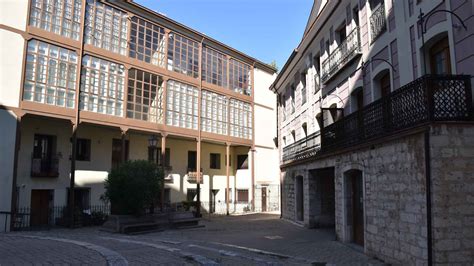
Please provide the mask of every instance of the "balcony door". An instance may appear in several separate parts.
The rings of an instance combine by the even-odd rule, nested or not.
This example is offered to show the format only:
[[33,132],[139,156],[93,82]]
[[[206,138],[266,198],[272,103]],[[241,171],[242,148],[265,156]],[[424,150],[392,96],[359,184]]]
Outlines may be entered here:
[[55,169],[53,160],[55,156],[56,142],[56,136],[35,134],[34,139],[34,143],[32,159],[32,176],[48,176],[54,174],[58,171]]
[[[112,144],[112,169],[116,169],[122,162],[122,140],[120,139],[113,139]],[[127,139],[125,142],[125,161],[127,161],[129,157],[129,142]]]
[[429,56],[431,72],[433,74],[444,75],[452,73],[451,66],[451,60],[450,55],[449,42],[447,37],[446,37],[434,44],[431,48],[429,52]]

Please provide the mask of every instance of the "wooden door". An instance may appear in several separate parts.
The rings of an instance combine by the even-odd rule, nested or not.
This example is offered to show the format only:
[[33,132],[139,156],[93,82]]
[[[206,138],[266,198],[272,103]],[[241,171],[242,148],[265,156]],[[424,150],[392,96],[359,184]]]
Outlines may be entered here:
[[354,234],[353,238],[355,243],[364,246],[364,220],[363,197],[363,186],[362,177],[360,173],[356,173],[358,174],[354,174],[352,181],[352,188],[353,194],[352,192],[353,214],[353,223],[354,231],[353,229]]
[[[122,162],[122,140],[120,139],[113,139],[112,146],[112,169],[116,169]],[[125,160],[128,160],[129,154],[129,142],[127,139],[125,142]]]
[[261,200],[262,212],[266,212],[267,210],[267,189],[266,187],[262,187],[261,190]]
[[50,204],[52,200],[52,190],[31,190],[31,199],[30,226],[43,226],[49,224]]
[[451,61],[448,38],[447,37],[437,42],[437,43],[432,46],[429,53],[430,55],[430,63],[431,73],[439,75],[451,74]]

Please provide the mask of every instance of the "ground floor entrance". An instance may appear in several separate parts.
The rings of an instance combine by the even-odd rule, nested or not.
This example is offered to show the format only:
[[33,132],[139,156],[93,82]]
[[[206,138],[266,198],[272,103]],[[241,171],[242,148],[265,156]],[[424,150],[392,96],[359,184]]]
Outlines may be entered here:
[[32,189],[31,192],[31,199],[30,226],[45,226],[49,225],[50,221],[50,208],[51,210],[54,195],[53,190]]

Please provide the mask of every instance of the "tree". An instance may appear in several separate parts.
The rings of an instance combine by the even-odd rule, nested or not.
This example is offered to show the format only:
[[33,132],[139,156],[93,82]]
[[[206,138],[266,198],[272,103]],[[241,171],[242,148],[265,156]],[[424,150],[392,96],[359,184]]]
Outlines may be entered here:
[[146,209],[153,205],[153,201],[157,198],[160,192],[161,182],[164,177],[162,170],[155,164],[151,162],[143,160],[139,160],[135,161],[129,161],[122,164],[117,168],[112,170],[105,182],[105,191],[104,198],[110,201],[114,211],[114,214],[127,215],[143,215]]
[[279,72],[279,68],[276,62],[276,60],[273,60],[269,65],[275,69],[276,69],[276,73],[278,73]]

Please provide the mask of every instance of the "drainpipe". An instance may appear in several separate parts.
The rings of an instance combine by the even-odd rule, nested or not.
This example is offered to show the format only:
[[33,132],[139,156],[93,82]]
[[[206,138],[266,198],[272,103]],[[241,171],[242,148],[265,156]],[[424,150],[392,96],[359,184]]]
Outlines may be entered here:
[[426,185],[425,183],[426,189],[426,204],[427,226],[427,242],[428,264],[429,266],[433,265],[432,259],[433,255],[432,240],[432,217],[431,194],[431,166],[430,143],[430,127],[424,132],[424,141],[425,163],[425,170],[426,178],[425,176]]

